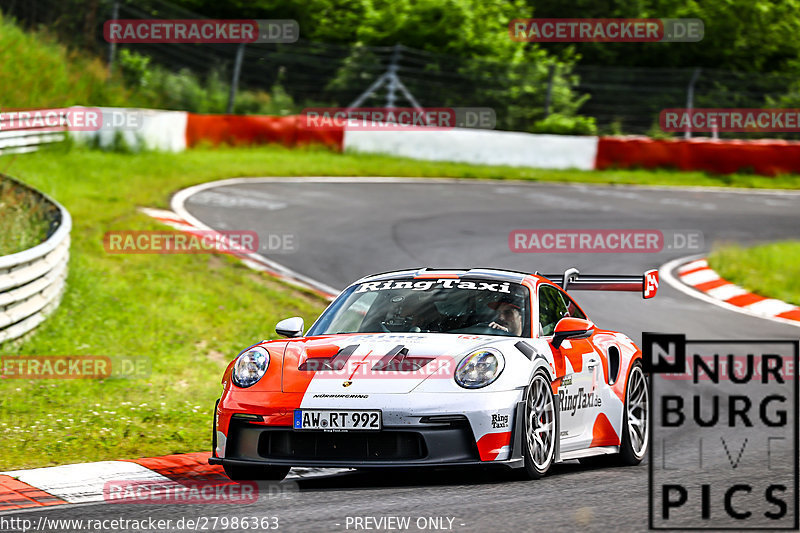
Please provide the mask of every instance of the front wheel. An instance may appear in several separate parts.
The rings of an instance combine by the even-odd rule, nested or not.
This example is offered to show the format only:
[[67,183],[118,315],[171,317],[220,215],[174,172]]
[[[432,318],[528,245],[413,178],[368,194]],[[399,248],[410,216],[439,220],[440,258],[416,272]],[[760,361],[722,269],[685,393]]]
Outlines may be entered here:
[[556,441],[558,434],[558,420],[556,403],[550,381],[544,373],[538,371],[534,376],[526,392],[524,424],[523,428],[525,437],[524,448],[524,477],[528,479],[539,479],[547,473],[555,459]]
[[230,479],[235,481],[256,480],[266,480],[279,481],[284,479],[288,473],[291,467],[285,466],[261,466],[257,465],[251,466],[227,465],[223,465],[225,473]]

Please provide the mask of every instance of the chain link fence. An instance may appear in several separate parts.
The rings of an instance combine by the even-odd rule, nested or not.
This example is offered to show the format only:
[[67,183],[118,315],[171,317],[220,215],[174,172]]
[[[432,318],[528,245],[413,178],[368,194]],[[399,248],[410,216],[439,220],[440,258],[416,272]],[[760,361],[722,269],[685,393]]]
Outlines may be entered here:
[[[189,73],[229,93],[211,106],[199,109],[189,103],[166,104],[192,111],[219,112],[247,112],[250,108],[241,102],[245,91],[250,99],[271,99],[279,104],[270,109],[271,113],[293,114],[307,107],[347,107],[360,99],[361,106],[412,105],[390,83],[371,93],[364,93],[381,75],[392,71],[422,107],[490,107],[495,110],[498,130],[542,131],[542,120],[549,116],[592,117],[600,134],[645,134],[664,137],[683,134],[666,134],[659,129],[659,113],[665,108],[747,108],[788,107],[800,102],[797,80],[794,76],[689,68],[638,68],[556,63],[511,65],[491,60],[449,56],[402,46],[346,46],[302,40],[292,44],[128,44],[112,46],[102,36],[103,22],[111,18],[130,19],[171,18],[186,19],[203,17],[162,0],[55,0],[6,0],[0,9],[29,28],[45,28],[76,46],[110,60],[113,69],[128,70],[131,59],[141,54],[169,71]],[[722,134],[723,137],[798,137],[794,134]],[[235,79],[237,56],[240,60],[239,76]],[[574,127],[573,133],[591,133]]]

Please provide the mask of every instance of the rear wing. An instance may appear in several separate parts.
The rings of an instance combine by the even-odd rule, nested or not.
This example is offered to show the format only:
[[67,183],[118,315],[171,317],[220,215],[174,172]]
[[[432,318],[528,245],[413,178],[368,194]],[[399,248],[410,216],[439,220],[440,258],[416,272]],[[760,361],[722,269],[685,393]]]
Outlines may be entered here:
[[645,300],[656,296],[659,281],[658,270],[648,270],[642,275],[628,275],[604,274],[598,275],[582,274],[575,268],[570,268],[562,274],[553,275],[549,274],[537,274],[561,286],[563,290],[612,291],[640,292]]

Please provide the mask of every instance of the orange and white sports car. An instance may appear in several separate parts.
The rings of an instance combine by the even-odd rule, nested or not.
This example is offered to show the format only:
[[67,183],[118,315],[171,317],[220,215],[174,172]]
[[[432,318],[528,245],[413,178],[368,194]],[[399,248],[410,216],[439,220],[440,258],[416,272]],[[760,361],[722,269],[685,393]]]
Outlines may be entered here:
[[368,276],[345,288],[304,335],[303,319],[296,317],[278,322],[275,331],[286,339],[259,342],[241,352],[229,365],[222,379],[224,389],[215,409],[212,464],[221,464],[232,479],[283,479],[292,466],[337,467],[412,467],[455,465],[499,465],[517,469],[528,479],[545,475],[553,463],[572,459],[613,461],[638,465],[648,447],[648,388],[638,347],[624,334],[597,328],[567,290],[641,291],[645,299],[655,295],[658,284],[657,270],[637,276],[583,275],[573,268],[560,275],[529,274],[493,269],[441,270],[423,268]]

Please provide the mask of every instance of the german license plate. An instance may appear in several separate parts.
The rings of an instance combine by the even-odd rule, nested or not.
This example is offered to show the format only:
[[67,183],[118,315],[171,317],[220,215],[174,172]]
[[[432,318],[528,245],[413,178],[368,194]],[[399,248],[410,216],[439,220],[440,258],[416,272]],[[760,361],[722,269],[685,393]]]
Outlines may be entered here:
[[353,431],[360,430],[380,430],[382,426],[381,411],[377,410],[326,410],[298,409],[294,412],[294,429],[299,430]]

